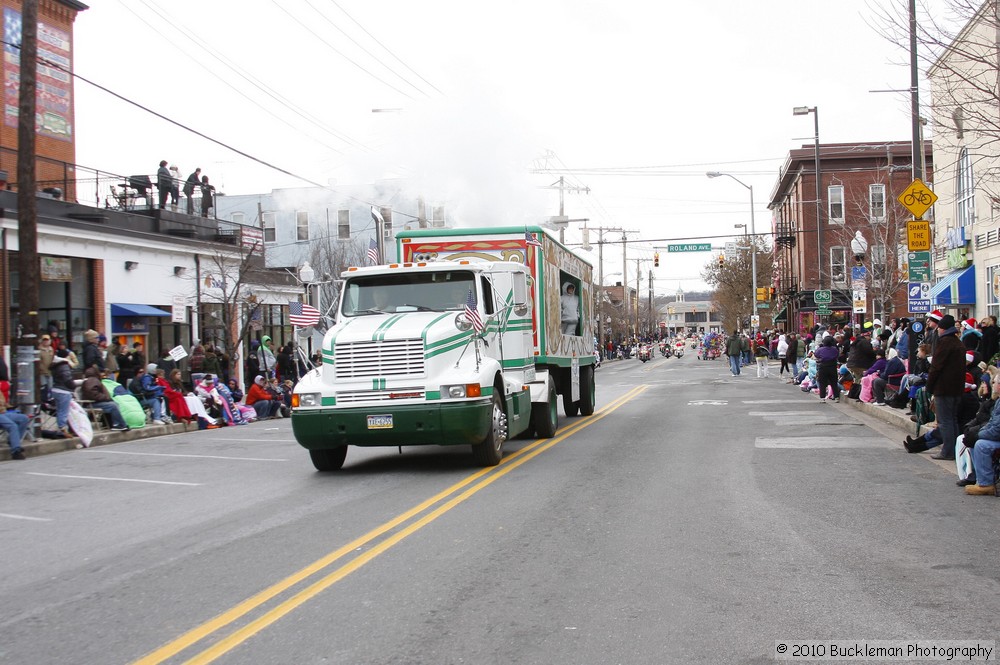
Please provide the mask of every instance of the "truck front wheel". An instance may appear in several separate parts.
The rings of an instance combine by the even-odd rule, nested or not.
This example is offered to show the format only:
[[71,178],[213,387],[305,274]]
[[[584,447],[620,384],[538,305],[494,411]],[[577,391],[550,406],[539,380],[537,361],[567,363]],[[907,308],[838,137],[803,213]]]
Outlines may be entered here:
[[473,455],[477,463],[482,466],[495,466],[502,460],[502,447],[508,436],[507,417],[503,408],[502,398],[494,391],[492,406],[492,412],[491,425],[484,442],[472,446]]
[[310,450],[310,456],[315,468],[319,471],[325,472],[330,471],[335,471],[341,469],[346,458],[347,446],[346,445],[331,449]]
[[558,426],[558,417],[557,394],[553,378],[548,379],[547,403],[532,403],[531,417],[532,425],[538,438],[550,438],[555,436]]

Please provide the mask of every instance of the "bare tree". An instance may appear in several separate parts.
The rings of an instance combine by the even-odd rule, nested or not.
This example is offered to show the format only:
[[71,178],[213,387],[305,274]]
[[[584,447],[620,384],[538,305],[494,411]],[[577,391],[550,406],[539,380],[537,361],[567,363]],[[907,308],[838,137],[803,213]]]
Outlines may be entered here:
[[350,241],[339,240],[328,235],[322,241],[313,243],[310,248],[309,261],[317,275],[317,279],[314,293],[317,298],[318,308],[324,316],[318,328],[320,332],[324,331],[339,297],[340,274],[349,267],[366,265],[367,261],[366,251],[358,240]]
[[216,250],[203,265],[201,278],[204,283],[201,298],[202,312],[199,313],[200,337],[203,342],[210,342],[225,349],[230,354],[234,364],[238,359],[238,352],[254,328],[254,321],[259,321],[260,302],[253,290],[254,285],[274,285],[277,279],[282,284],[290,281],[280,274],[262,267],[262,246],[256,242],[230,251]]
[[[976,175],[976,185],[995,200],[1000,199],[1000,124],[1000,66],[1000,0],[919,0],[917,15],[917,54],[931,84],[931,112],[935,133],[935,157],[939,155],[939,142],[959,143],[966,148]],[[901,62],[908,58],[910,34],[908,0],[895,0],[890,5],[874,9],[873,27],[888,40],[900,46]],[[934,169],[940,173],[954,173],[958,163],[943,163],[937,158]],[[953,203],[943,199],[938,205]],[[951,153],[958,159],[958,150]]]
[[[718,261],[714,260],[707,264],[702,273],[703,278],[714,290],[712,295],[713,303],[720,315],[725,330],[733,330],[749,326],[755,295],[753,291],[752,257],[748,246],[745,245],[738,250],[735,260]],[[773,260],[772,249],[761,236],[750,240],[756,245],[757,287],[769,287],[772,282]],[[764,319],[768,315],[762,315],[762,324]]]
[[[907,222],[912,217],[897,201],[898,192],[892,188],[893,164],[888,160],[882,165],[877,165],[870,185],[882,185],[881,201],[872,201],[872,189],[863,194],[856,188],[849,199],[844,201],[844,224],[830,232],[832,237],[831,247],[844,247],[843,261],[839,266],[831,265],[831,275],[834,285],[850,289],[852,285],[852,267],[865,267],[865,288],[873,318],[883,318],[894,310],[894,303],[900,299],[906,288],[906,274],[903,269],[907,251],[905,243]],[[868,249],[863,255],[855,256],[851,245],[860,230]]]

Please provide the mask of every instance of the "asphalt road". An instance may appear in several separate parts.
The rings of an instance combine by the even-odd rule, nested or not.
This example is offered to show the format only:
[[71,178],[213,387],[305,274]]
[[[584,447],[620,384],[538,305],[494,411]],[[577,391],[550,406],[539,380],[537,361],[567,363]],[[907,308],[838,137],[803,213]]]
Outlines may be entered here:
[[896,435],[844,405],[823,404],[774,378],[731,377],[724,361],[699,361],[690,353],[681,359],[607,362],[598,372],[598,414],[563,420],[556,439],[509,441],[500,467],[477,469],[467,448],[351,449],[343,472],[317,474],[284,421],[165,437],[0,464],[0,533],[5,571],[0,581],[0,663],[59,664],[175,663],[276,664],[347,663],[772,663],[778,640],[995,640],[1000,595],[996,542],[997,500],[964,496],[945,467],[903,451]]

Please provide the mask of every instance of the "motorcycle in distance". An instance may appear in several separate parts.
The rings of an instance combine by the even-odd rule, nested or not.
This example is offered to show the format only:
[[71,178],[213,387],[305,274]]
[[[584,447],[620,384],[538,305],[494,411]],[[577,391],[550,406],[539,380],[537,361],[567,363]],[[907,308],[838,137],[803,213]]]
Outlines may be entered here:
[[645,362],[651,359],[652,352],[651,351],[651,347],[648,345],[640,345],[638,352],[638,357],[640,361]]
[[684,353],[684,346],[683,342],[679,342],[673,350],[674,357],[679,358],[683,357]]

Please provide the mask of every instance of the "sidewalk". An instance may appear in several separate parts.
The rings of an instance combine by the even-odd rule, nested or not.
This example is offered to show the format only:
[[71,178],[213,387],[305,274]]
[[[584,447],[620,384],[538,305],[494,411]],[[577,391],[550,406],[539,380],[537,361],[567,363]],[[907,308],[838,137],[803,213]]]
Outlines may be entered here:
[[[930,429],[925,426],[921,426],[918,432],[916,423],[911,420],[905,409],[898,409],[887,406],[877,406],[873,403],[867,403],[847,398],[846,391],[842,391],[840,403],[847,405],[890,425],[899,428],[903,435],[917,436],[926,432]],[[777,377],[777,369],[780,369],[780,362],[775,367],[774,360],[769,366],[769,377]],[[787,384],[789,389],[800,390],[797,385]],[[778,377],[781,382],[786,382],[788,374]],[[754,371],[755,369],[752,365],[747,367]]]
[[[154,425],[148,424],[141,428],[132,429],[127,431],[103,431],[95,433],[91,447],[144,439],[189,431],[197,431],[197,424],[172,423],[164,425]],[[26,457],[30,458],[43,455],[76,449],[77,445],[83,444],[78,437],[59,439],[50,439],[40,438],[36,441],[26,439],[22,445]],[[4,439],[0,449],[0,461],[11,461],[11,450]]]

